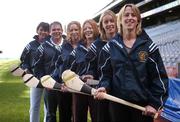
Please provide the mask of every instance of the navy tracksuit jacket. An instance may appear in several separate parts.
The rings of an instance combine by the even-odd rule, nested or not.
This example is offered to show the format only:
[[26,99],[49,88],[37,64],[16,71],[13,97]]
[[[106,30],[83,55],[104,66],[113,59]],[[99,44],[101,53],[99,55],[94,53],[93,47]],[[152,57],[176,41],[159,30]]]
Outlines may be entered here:
[[[104,46],[100,55],[100,60],[99,62],[101,74],[100,82],[100,86],[104,87],[108,90],[110,94],[123,99],[130,101],[147,103],[157,109],[163,105],[164,98],[168,97],[167,96],[167,92],[168,78],[161,58],[158,47],[156,45],[152,40],[142,33],[142,34],[138,36],[129,54],[127,52],[121,36],[122,35],[118,34],[110,41]],[[137,74],[139,75],[140,81],[136,81],[133,71],[133,67],[131,62],[128,57],[130,57],[135,66],[137,70]],[[141,82],[143,86],[141,86],[136,82]]]

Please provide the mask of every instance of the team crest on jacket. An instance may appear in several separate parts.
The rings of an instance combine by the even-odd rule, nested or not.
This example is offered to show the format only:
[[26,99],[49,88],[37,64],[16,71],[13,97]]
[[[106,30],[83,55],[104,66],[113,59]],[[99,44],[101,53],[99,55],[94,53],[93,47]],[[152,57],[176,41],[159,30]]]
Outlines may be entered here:
[[145,62],[148,57],[148,53],[145,51],[141,51],[138,53],[138,57],[140,62]]

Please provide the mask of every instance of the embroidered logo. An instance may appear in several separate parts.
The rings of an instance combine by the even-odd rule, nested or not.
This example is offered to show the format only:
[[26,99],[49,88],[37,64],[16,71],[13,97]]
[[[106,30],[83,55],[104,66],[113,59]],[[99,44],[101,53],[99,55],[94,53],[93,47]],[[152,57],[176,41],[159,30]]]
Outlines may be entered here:
[[148,53],[145,51],[141,51],[138,53],[138,57],[140,62],[145,62],[148,57]]

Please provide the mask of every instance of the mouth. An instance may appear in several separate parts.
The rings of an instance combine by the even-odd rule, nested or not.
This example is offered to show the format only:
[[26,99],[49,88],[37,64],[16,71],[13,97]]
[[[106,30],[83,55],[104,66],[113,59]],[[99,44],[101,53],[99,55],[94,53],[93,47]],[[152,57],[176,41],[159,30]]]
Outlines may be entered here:
[[87,33],[84,35],[89,36],[93,35],[91,34],[93,33]]
[[114,26],[112,26],[106,29],[110,30],[108,31],[110,31],[114,30]]

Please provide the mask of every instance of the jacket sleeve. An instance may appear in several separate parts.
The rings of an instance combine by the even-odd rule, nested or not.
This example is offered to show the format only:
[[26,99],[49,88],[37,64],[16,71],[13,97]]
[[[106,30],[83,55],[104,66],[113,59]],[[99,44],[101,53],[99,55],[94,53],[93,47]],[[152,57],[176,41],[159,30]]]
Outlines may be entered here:
[[31,56],[30,58],[31,45],[29,43],[24,49],[22,53],[20,58],[21,62],[21,68],[24,69],[28,69],[30,72],[31,68],[30,70],[31,67],[30,64],[30,60]]
[[99,56],[98,63],[99,61],[98,65],[99,63],[98,67],[99,66],[98,68],[100,72],[100,80],[99,87],[105,87],[107,91],[110,91],[111,88],[112,74],[113,76],[112,71],[111,63],[110,59],[109,46],[107,43],[102,49]]
[[63,72],[68,69],[71,69],[71,67],[73,64],[73,57],[70,58],[70,54],[66,54],[66,57],[65,55],[63,60],[61,57],[61,63],[63,63],[59,66],[59,70],[58,77],[60,80],[61,81],[63,82],[62,77],[61,77]]
[[53,79],[60,83],[62,83],[62,81],[60,73],[61,68],[63,63],[62,58],[62,57],[63,56],[59,55],[57,60],[55,64],[55,68],[51,76],[52,76]]
[[167,97],[168,93],[168,79],[166,71],[160,54],[159,51],[158,47],[153,43],[149,46],[149,55],[147,64],[148,76],[149,83],[151,96],[149,98],[149,104],[158,109],[162,107]]
[[34,57],[33,66],[34,68],[33,72],[36,78],[37,77],[39,80],[43,75],[44,77],[45,72],[43,67],[44,67],[43,63],[44,65],[43,61],[44,62],[43,58],[44,56],[44,48],[41,44],[36,51],[36,53]]
[[96,70],[97,70],[97,63],[98,63],[97,59],[98,61],[97,54],[94,52],[93,51],[90,47],[90,49],[86,55],[87,69],[87,70],[86,74],[93,75],[91,76],[96,76],[95,72],[93,71]]
[[68,62],[69,67],[72,71],[76,72],[77,68],[76,57],[77,53],[76,55],[76,50],[73,50],[69,56],[69,58],[67,62]]

